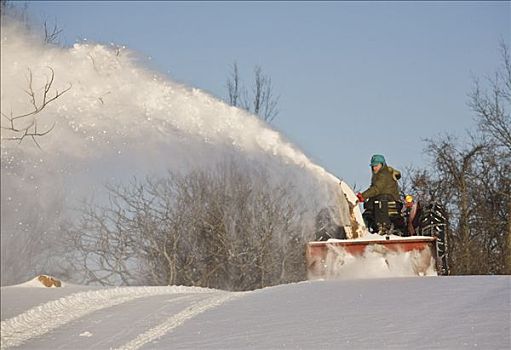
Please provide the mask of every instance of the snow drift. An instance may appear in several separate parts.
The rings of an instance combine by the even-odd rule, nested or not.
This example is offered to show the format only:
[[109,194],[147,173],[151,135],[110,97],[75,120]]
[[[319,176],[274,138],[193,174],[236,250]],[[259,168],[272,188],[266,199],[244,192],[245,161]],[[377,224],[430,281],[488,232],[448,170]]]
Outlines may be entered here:
[[305,282],[262,289],[251,292],[235,293],[188,287],[154,287],[96,288],[78,286],[50,289],[17,287],[2,287],[2,348],[43,349],[67,348],[86,349],[270,349],[278,348],[301,349],[508,349],[511,345],[511,278],[507,276],[466,276],[458,277],[397,278]]

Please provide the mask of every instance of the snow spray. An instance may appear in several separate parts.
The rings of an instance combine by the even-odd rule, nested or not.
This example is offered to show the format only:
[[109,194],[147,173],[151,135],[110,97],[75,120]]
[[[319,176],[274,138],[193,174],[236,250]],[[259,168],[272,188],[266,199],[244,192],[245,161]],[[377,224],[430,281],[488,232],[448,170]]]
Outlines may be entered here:
[[[66,48],[43,44],[41,38],[15,24],[3,21],[1,44],[1,106],[3,127],[10,127],[9,118],[29,113],[43,103],[45,87],[51,82],[47,98],[63,93],[36,114],[38,132],[48,134],[32,139],[26,136],[21,142],[11,139],[21,135],[2,128],[1,216],[2,220],[2,282],[7,268],[19,269],[20,259],[27,263],[37,250],[38,243],[59,240],[57,223],[72,217],[72,209],[80,208],[80,199],[104,195],[104,185],[112,181],[121,182],[152,175],[164,174],[169,170],[183,172],[212,165],[232,154],[237,154],[264,167],[273,178],[292,182],[308,201],[304,205],[310,210],[320,210],[318,206],[341,205],[334,197],[340,180],[311,161],[306,155],[260,119],[241,109],[233,107],[198,89],[181,85],[164,76],[144,68],[138,55],[123,47],[82,42]],[[14,127],[21,128],[28,118],[20,118]],[[35,100],[28,94],[32,89]],[[6,261],[10,255],[14,260]]]
[[[362,254],[355,254],[346,250],[344,247],[333,244],[328,246],[328,250],[320,264],[323,264],[319,270],[309,270],[309,280],[322,279],[355,279],[378,278],[402,277],[421,276],[436,276],[435,260],[429,247],[419,250],[390,250],[379,244],[375,244],[367,245]],[[367,234],[361,240],[379,240],[380,236],[376,234]]]

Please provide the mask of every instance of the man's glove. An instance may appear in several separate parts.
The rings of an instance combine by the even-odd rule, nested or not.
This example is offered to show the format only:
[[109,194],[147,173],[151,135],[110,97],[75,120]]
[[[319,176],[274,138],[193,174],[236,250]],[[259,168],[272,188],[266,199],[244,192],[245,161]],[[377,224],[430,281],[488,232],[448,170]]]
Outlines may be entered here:
[[362,203],[365,201],[365,200],[361,193],[360,192],[356,194],[357,197],[359,202]]

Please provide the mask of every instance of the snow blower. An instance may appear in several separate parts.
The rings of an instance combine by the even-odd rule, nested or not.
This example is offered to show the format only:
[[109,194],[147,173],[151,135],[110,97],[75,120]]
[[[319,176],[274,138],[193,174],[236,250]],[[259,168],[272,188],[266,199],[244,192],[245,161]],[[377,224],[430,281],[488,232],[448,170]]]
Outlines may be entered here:
[[447,220],[444,209],[436,202],[424,204],[413,202],[413,197],[406,196],[404,206],[391,202],[376,201],[370,205],[364,204],[364,218],[370,217],[371,227],[366,227],[357,198],[353,190],[341,180],[338,192],[339,199],[347,202],[349,210],[350,224],[342,226],[336,225],[331,218],[325,217],[325,212],[317,222],[316,240],[308,243],[306,249],[306,262],[309,279],[322,279],[376,277],[377,273],[368,273],[376,266],[382,269],[379,276],[409,276],[448,275],[446,238]]

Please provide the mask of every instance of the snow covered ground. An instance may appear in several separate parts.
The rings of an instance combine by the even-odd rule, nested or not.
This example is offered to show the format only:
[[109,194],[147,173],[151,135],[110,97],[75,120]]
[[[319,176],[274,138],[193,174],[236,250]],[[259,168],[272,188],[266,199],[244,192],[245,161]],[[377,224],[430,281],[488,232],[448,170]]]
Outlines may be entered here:
[[103,288],[67,285],[62,288],[40,288],[31,283],[1,288],[1,348],[44,349],[240,349],[374,349],[391,348],[414,349],[511,349],[511,276],[469,276],[462,277],[386,278],[306,282],[284,285],[243,293],[237,293],[190,287],[141,287]]

